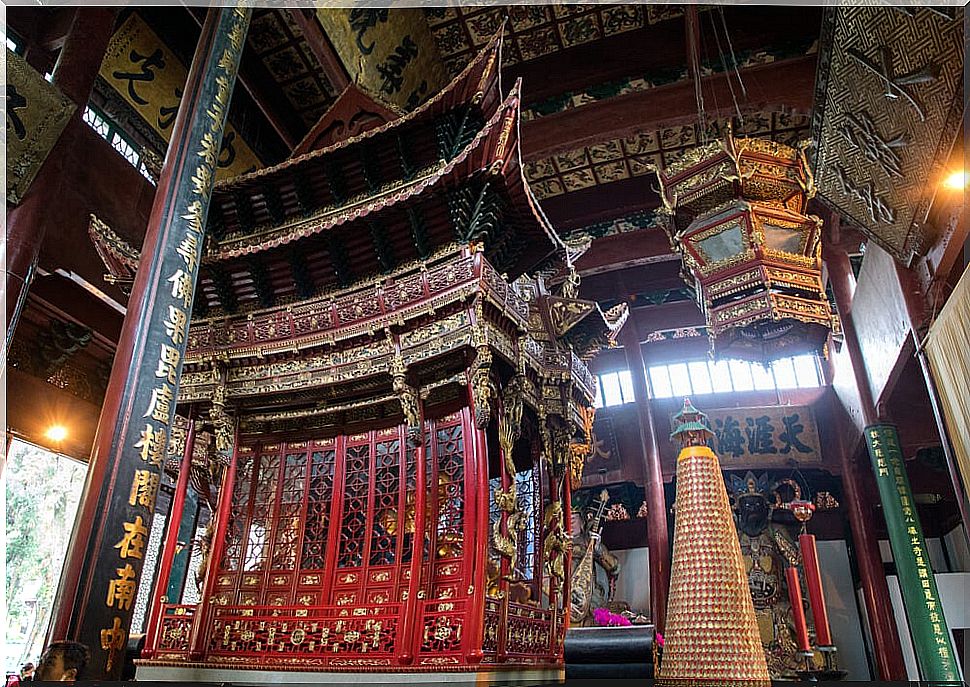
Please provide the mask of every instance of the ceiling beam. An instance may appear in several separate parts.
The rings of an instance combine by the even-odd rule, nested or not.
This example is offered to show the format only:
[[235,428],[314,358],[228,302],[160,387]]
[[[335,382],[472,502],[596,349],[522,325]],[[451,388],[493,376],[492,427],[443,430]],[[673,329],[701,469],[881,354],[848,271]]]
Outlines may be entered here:
[[[547,158],[557,154],[645,131],[697,122],[697,104],[693,81],[681,82],[606,99],[522,123],[522,157],[528,161]],[[770,111],[809,114],[813,105],[816,62],[815,54],[745,69],[741,72],[749,97],[740,105],[742,112]],[[701,79],[708,119],[728,117],[736,113],[725,74],[716,74]]]
[[[679,17],[554,52],[545,56],[503,67],[504,83],[514,83],[517,78],[523,78],[523,104],[528,107],[545,100],[605,83],[654,74],[686,69],[688,57],[684,17]],[[722,49],[728,49],[722,27],[727,26],[731,49],[741,62],[746,54],[776,48],[784,50],[793,44],[808,43],[819,35],[822,17],[822,7],[721,6],[701,13],[699,30],[703,58],[715,64],[721,64],[720,53],[714,31],[716,26]]]
[[[257,106],[270,125],[291,152],[306,132],[308,128],[292,107],[283,92],[275,85],[275,81],[259,57],[255,54],[247,41],[242,56],[239,72],[239,81]],[[186,8],[197,25],[201,28],[204,22],[206,14],[205,8]]]
[[314,9],[293,8],[287,10],[301,30],[309,48],[320,64],[327,79],[333,86],[336,93],[342,92],[350,83],[350,78],[348,72],[316,18]]
[[573,231],[603,222],[630,215],[640,211],[656,209],[661,205],[656,188],[656,176],[648,176],[634,177],[548,198],[540,201],[541,206],[548,219],[560,234],[565,235]]

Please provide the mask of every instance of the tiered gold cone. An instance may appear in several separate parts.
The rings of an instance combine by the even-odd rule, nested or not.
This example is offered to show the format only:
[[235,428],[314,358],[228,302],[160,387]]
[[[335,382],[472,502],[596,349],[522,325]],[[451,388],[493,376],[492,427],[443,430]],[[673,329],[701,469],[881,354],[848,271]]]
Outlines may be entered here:
[[718,684],[758,681],[770,681],[739,545],[717,456],[707,446],[686,446],[678,456],[674,544],[664,648],[660,672],[663,682],[710,680]]

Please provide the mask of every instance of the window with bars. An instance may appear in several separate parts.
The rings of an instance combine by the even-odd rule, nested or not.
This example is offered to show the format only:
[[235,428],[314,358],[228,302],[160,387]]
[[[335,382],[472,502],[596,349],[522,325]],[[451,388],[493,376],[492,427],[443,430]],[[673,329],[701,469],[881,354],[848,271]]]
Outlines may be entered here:
[[594,403],[594,407],[598,408],[615,406],[635,402],[630,370],[618,370],[596,376],[598,381]]
[[6,46],[7,48],[16,54],[22,56],[24,53],[25,46],[24,41],[14,34],[7,31],[4,35]]
[[156,184],[148,170],[134,141],[123,131],[106,115],[93,106],[88,105],[82,115],[82,119],[100,136],[111,144],[114,149],[118,152],[150,182]]
[[823,381],[818,359],[816,355],[803,355],[774,361],[767,366],[740,360],[725,360],[717,361],[703,360],[650,366],[648,372],[654,398],[660,398],[717,393],[757,391],[769,391],[802,388],[819,388]]

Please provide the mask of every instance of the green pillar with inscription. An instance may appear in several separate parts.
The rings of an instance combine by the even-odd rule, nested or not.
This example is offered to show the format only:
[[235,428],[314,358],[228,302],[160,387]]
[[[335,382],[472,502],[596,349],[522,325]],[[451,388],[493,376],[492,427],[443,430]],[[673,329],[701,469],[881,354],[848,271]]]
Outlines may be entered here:
[[907,476],[895,425],[877,424],[865,428],[866,443],[876,478],[909,627],[918,663],[921,681],[961,683],[951,636],[946,623],[920,522],[916,513],[911,487]]

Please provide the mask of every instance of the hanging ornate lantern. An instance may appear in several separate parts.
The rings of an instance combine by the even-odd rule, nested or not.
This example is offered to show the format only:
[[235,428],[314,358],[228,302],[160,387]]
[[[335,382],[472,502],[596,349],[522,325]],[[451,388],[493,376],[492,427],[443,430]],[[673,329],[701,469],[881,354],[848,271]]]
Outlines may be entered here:
[[729,133],[726,139],[690,150],[679,160],[658,172],[672,247],[682,256],[686,270],[685,279],[694,285],[696,297],[706,317],[713,355],[762,362],[809,352],[826,353],[826,342],[834,321],[821,280],[820,237],[821,219],[804,214],[808,200],[814,195],[814,184],[803,150],[763,139],[734,139]]

